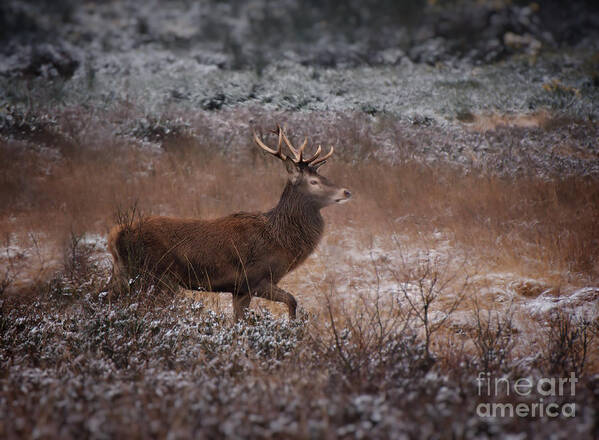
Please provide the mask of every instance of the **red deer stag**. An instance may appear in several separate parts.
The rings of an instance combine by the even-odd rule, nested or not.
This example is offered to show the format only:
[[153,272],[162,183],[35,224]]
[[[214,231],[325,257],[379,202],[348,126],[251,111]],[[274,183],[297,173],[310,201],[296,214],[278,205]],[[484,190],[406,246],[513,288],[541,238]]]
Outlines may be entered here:
[[[323,234],[324,224],[320,211],[323,207],[347,201],[352,196],[349,190],[334,185],[317,171],[333,153],[333,146],[326,155],[321,156],[321,146],[310,159],[304,157],[307,138],[299,149],[294,148],[282,129],[278,126],[278,148],[270,149],[254,132],[254,140],[259,147],[283,161],[289,174],[289,178],[277,205],[265,213],[237,213],[213,220],[149,217],[126,227],[117,225],[110,233],[109,248],[114,260],[114,289],[128,286],[126,279],[142,267],[155,280],[186,289],[232,293],[235,316],[237,320],[244,316],[253,295],[287,304],[290,318],[295,318],[297,302],[293,295],[277,286],[282,277],[299,266],[314,250]],[[282,151],[282,141],[286,144],[293,156],[288,158]]]

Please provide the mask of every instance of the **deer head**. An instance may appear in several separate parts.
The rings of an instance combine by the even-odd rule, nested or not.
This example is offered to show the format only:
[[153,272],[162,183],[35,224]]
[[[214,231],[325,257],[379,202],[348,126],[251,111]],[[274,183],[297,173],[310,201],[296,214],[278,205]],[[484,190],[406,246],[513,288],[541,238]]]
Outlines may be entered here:
[[[351,192],[345,188],[340,188],[318,173],[318,168],[325,164],[328,159],[333,155],[334,150],[332,146],[327,154],[321,157],[322,149],[320,145],[312,156],[308,158],[304,157],[304,151],[308,143],[307,137],[299,148],[295,148],[289,140],[281,127],[277,125],[277,130],[273,132],[278,135],[278,144],[276,150],[269,147],[254,133],[254,140],[259,147],[283,161],[289,175],[289,183],[295,191],[300,193],[321,208],[330,205],[343,203],[351,199]],[[287,157],[282,151],[283,141],[293,155]]]

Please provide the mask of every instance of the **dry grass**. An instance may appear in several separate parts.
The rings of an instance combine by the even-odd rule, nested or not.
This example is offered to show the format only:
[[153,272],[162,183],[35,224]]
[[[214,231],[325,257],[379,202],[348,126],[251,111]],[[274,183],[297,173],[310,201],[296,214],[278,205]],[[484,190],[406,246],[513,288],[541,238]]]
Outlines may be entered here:
[[[9,409],[17,421],[37,417],[42,423],[0,423],[0,432],[11,436],[34,435],[31,426],[45,426],[48,432],[70,436],[107,434],[162,437],[176,428],[187,434],[293,437],[344,437],[374,429],[383,438],[395,432],[399,412],[416,421],[401,432],[418,436],[467,422],[476,402],[472,379],[480,369],[518,375],[565,374],[569,368],[588,379],[599,367],[599,355],[590,342],[597,333],[597,323],[563,315],[532,317],[501,304],[495,309],[497,285],[485,274],[508,273],[523,277],[510,286],[523,302],[550,291],[556,296],[580,286],[596,285],[599,280],[599,187],[596,177],[515,175],[505,177],[479,169],[427,161],[412,152],[413,141],[387,121],[370,124],[362,116],[312,119],[301,115],[253,115],[253,126],[266,132],[275,119],[302,127],[292,134],[294,140],[314,128],[316,142],[331,141],[339,151],[337,159],[322,170],[328,178],[352,189],[353,202],[324,212],[329,230],[317,255],[283,281],[304,307],[295,326],[273,318],[262,306],[281,313],[280,307],[258,300],[248,324],[240,327],[231,324],[230,298],[215,294],[193,294],[194,302],[176,296],[157,300],[147,286],[119,298],[107,297],[109,262],[100,242],[86,240],[92,233],[104,238],[118,213],[135,206],[144,214],[215,217],[239,210],[266,210],[275,204],[284,183],[284,168],[250,145],[246,113],[231,114],[231,136],[214,129],[215,121],[203,113],[186,124],[158,121],[118,137],[95,119],[77,119],[77,111],[58,116],[58,125],[0,141],[0,235],[6,237],[5,268],[0,275],[0,327],[5,353],[4,401],[17,402]],[[99,387],[85,399],[97,399],[99,409],[112,407],[113,421],[98,428],[82,422],[64,422],[62,430],[48,421],[57,415],[52,401],[34,409],[17,384],[25,380],[35,396],[72,400],[73,382],[60,383],[58,371],[87,376]],[[171,413],[156,389],[174,406],[174,393],[168,374],[183,375],[181,414],[192,412],[193,397],[219,386],[239,397],[236,403],[210,390],[198,405],[216,410],[204,424]],[[112,385],[100,375],[109,374],[121,389],[126,377],[133,377],[143,395],[124,394],[113,402],[102,397]],[[39,367],[53,377],[50,392],[13,369],[18,364],[30,372]],[[392,163],[379,157],[381,130],[389,135],[397,150]],[[367,248],[371,258],[355,261],[344,253]],[[520,432],[525,426],[515,419],[503,427],[504,432]],[[151,413],[173,425],[139,423]],[[275,415],[301,421],[278,429]],[[543,341],[540,355],[531,359],[531,341]],[[355,401],[358,396],[384,396],[385,408],[374,400]],[[583,406],[593,400],[589,391],[577,397]],[[440,408],[436,418],[426,413],[427,404]],[[410,257],[413,248],[423,250],[424,260]],[[110,118],[135,118],[134,114],[113,112]],[[438,403],[449,389],[454,403]],[[95,412],[73,411],[81,417],[97,418]],[[411,293],[420,286],[422,305]],[[447,378],[431,381],[428,371],[442,376]],[[66,342],[56,338],[69,328]],[[438,259],[440,241],[445,247]]]
[[[439,162],[427,163],[413,154],[412,146],[415,141],[386,119],[372,125],[360,115],[331,120],[286,114],[252,115],[253,125],[266,133],[275,119],[288,125],[294,139],[315,130],[314,142],[329,142],[337,146],[337,159],[322,171],[332,180],[351,188],[355,198],[349,204],[324,210],[328,227],[327,238],[320,255],[282,282],[291,291],[300,292],[324,277],[341,276],[327,266],[348,259],[342,254],[350,239],[366,248],[375,239],[383,250],[400,247],[434,249],[442,236],[444,247],[465,260],[470,273],[507,273],[524,281],[508,281],[519,296],[533,298],[548,290],[557,295],[572,288],[596,284],[599,279],[599,186],[596,178],[522,175],[505,177],[474,168],[467,169]],[[201,113],[184,124],[176,115],[133,128],[132,136],[115,135],[97,119],[73,109],[60,114],[54,126],[40,124],[33,133],[0,142],[0,174],[3,186],[0,208],[0,235],[8,238],[14,247],[25,250],[16,276],[4,289],[11,292],[30,291],[30,285],[51,280],[64,266],[64,244],[84,234],[107,235],[117,211],[136,205],[142,214],[165,214],[181,216],[216,217],[240,210],[252,211],[268,209],[276,203],[285,178],[280,164],[261,154],[250,142],[245,112],[231,113],[231,133],[214,127],[215,121]],[[395,164],[377,158],[383,132],[397,145]],[[125,106],[107,114],[106,118],[136,120],[135,110]],[[356,286],[369,287],[361,280],[360,267],[342,274]],[[228,299],[217,296],[209,301],[218,309],[228,310]],[[473,281],[475,288],[489,290],[494,288],[485,278]],[[299,298],[310,309],[322,307],[309,296]],[[399,263],[393,259],[380,262],[386,269]],[[495,298],[487,294],[478,299],[491,305]],[[99,256],[109,265],[106,254]],[[255,301],[261,307],[269,302]]]
[[[393,166],[372,158],[377,148],[373,135],[357,128],[358,121],[345,120],[335,135],[352,146],[353,156],[341,149],[338,160],[323,172],[334,180],[351,187],[355,195],[354,201],[341,209],[330,209],[326,213],[329,224],[336,228],[351,227],[366,234],[395,233],[421,239],[434,232],[446,234],[454,245],[467,247],[469,253],[483,259],[490,270],[511,270],[532,277],[547,278],[557,286],[574,282],[580,277],[582,283],[596,281],[599,274],[599,184],[591,177],[544,178],[532,176],[500,177],[473,170],[468,171],[441,164],[428,164],[405,157]],[[81,135],[66,148],[52,135],[45,148],[16,141],[3,141],[0,147],[2,184],[0,230],[1,234],[37,231],[59,241],[71,232],[106,232],[117,209],[138,203],[143,213],[212,217],[238,210],[263,210],[276,203],[284,173],[279,165],[256,153],[256,149],[246,143],[223,146],[236,152],[232,160],[221,152],[223,145],[214,139],[181,135],[164,139],[159,148],[140,145],[138,141],[105,135],[104,143],[97,139],[97,126],[89,136],[95,135],[94,145],[88,146],[86,137]]]
[[552,119],[550,114],[544,110],[535,114],[528,115],[514,114],[498,115],[500,114],[490,114],[472,115],[472,119],[464,125],[469,129],[484,132],[493,130],[500,126],[521,127],[536,127],[543,126]]
[[472,248],[475,255],[481,253],[497,266],[518,267],[523,273],[545,276],[557,270],[580,273],[595,280],[599,272],[597,264],[598,248],[596,238],[599,232],[599,192],[596,180],[585,178],[575,178],[547,180],[531,177],[506,178],[476,175],[465,175],[459,170],[423,166],[417,163],[407,163],[397,167],[375,164],[365,164],[357,167],[357,182],[371,208],[377,208],[378,222],[387,220],[389,228],[402,232],[406,230],[413,234],[425,234],[437,231],[447,232],[456,242]]
[[[414,329],[419,323],[398,304],[373,303],[369,297],[357,298],[359,308],[352,310],[325,287],[321,293],[325,299],[320,317],[302,314],[297,322],[275,319],[266,311],[250,315],[243,325],[231,325],[226,316],[206,309],[203,304],[175,296],[159,302],[148,295],[124,296],[110,302],[99,293],[103,285],[81,285],[65,273],[65,280],[26,298],[10,297],[0,301],[0,342],[1,365],[0,433],[4,439],[43,436],[64,438],[93,437],[179,437],[308,438],[395,437],[399,433],[421,439],[435,432],[473,438],[489,432],[501,435],[525,432],[540,438],[556,432],[593,436],[591,417],[586,409],[596,404],[593,377],[582,372],[575,396],[556,397],[557,404],[575,402],[578,408],[577,419],[560,419],[558,427],[544,419],[503,418],[499,427],[493,420],[476,417],[476,405],[481,399],[475,380],[487,353],[474,357],[454,342],[430,357]],[[557,362],[546,353],[542,357],[537,370],[526,370],[515,362],[503,367],[513,377],[547,376]],[[497,340],[492,321],[482,321],[480,337],[489,343]],[[499,395],[492,400],[524,403],[544,397],[536,392],[527,398]],[[563,348],[560,353],[579,362],[579,345],[572,351]],[[576,327],[567,326],[564,336],[576,344]],[[563,326],[555,326],[556,335]]]

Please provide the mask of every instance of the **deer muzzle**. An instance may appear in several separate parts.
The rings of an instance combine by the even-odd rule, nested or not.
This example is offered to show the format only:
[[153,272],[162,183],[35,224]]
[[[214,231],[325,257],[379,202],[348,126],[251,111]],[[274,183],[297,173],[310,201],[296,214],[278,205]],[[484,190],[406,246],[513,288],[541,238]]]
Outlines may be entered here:
[[341,204],[346,202],[350,199],[352,195],[350,191],[347,189],[341,189],[334,199],[336,203]]

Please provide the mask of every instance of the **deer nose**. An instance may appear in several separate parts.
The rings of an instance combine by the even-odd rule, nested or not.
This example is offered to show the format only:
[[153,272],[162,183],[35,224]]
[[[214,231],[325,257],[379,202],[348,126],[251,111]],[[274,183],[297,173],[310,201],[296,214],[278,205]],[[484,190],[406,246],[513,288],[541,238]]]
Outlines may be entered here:
[[350,198],[352,194],[351,193],[349,190],[345,189],[343,193],[346,198]]

